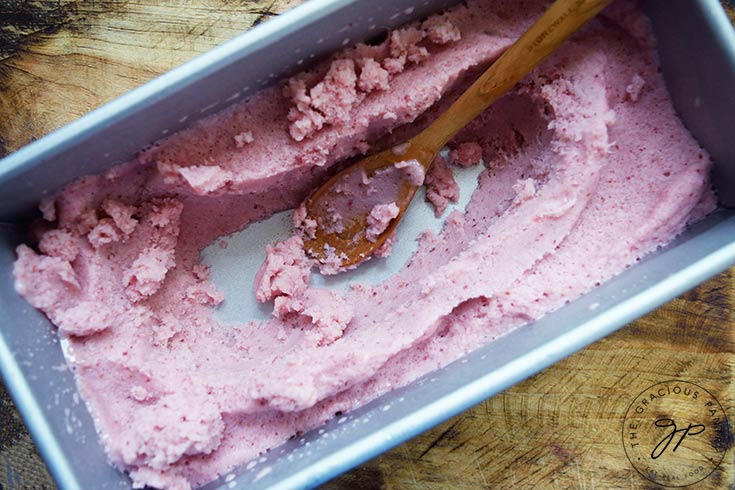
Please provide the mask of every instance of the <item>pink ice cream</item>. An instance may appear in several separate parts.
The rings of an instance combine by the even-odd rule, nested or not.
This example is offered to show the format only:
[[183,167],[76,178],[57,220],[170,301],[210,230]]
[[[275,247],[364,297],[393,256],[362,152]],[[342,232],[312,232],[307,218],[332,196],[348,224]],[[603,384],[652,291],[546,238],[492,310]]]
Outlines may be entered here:
[[312,261],[305,255],[303,242],[299,236],[294,236],[286,240],[266,247],[266,260],[257,273],[255,279],[256,297],[259,302],[271,301],[278,296],[296,296],[303,292],[307,287],[312,266]]
[[482,154],[482,148],[477,142],[465,142],[457,145],[450,153],[450,159],[451,163],[464,167],[476,165],[481,162]]
[[395,163],[394,167],[403,171],[402,178],[412,185],[417,187],[422,185],[424,182],[426,177],[424,168],[417,160],[408,160]]
[[433,162],[428,171],[425,178],[426,190],[426,200],[432,204],[435,210],[436,215],[439,216],[443,214],[450,202],[457,202],[459,198],[459,187],[455,181],[452,173],[443,156],[438,155]]
[[[16,290],[49,317],[65,340],[66,353],[111,462],[130,474],[135,486],[180,489],[201,485],[298,433],[317,427],[339,411],[348,411],[451,361],[516,327],[540,317],[603,282],[662,245],[715,207],[708,180],[710,160],[677,118],[661,78],[647,20],[630,2],[618,1],[502,99],[478,117],[449,144],[451,163],[485,165],[466,209],[446,213],[441,233],[423,232],[409,264],[380,284],[357,284],[346,291],[310,287],[311,267],[296,241],[271,246],[256,284],[258,299],[275,305],[270,320],[245,319],[236,325],[219,322],[214,315],[218,303],[243,301],[219,293],[199,255],[204,247],[273,213],[297,206],[334,165],[350,157],[395,146],[431,121],[545,9],[546,1],[472,0],[441,15],[397,29],[377,46],[357,45],[276,88],[272,87],[151,147],[136,161],[75,182],[41,205],[46,227],[39,227],[38,246],[20,245],[14,269]],[[451,168],[442,158],[425,177],[428,197],[440,209],[458,197]],[[305,230],[314,226],[300,210],[293,218]],[[367,209],[392,202],[375,199]]]
[[388,204],[378,204],[373,207],[367,219],[367,226],[365,234],[368,241],[374,242],[377,241],[378,237],[383,234],[390,224],[398,215],[400,210],[394,201]]

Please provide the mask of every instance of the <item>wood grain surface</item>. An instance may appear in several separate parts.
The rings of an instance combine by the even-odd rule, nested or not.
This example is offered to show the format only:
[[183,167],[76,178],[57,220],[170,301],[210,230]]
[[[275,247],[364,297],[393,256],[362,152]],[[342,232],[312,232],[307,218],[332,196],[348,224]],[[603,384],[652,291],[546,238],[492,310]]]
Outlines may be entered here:
[[[624,414],[636,395],[654,383],[672,379],[687,380],[704,387],[718,398],[732,423],[735,419],[735,267],[556,365],[323,486],[327,490],[544,488],[575,489],[660,488],[638,474],[626,458],[621,437]],[[0,155],[11,152],[188,59],[297,4],[300,0],[276,0],[54,1],[0,0]],[[51,481],[0,384],[0,490],[54,488]],[[726,452],[723,463],[708,477],[690,488],[717,489],[735,488],[732,428],[726,424],[720,444]],[[732,1],[723,3],[734,20]]]

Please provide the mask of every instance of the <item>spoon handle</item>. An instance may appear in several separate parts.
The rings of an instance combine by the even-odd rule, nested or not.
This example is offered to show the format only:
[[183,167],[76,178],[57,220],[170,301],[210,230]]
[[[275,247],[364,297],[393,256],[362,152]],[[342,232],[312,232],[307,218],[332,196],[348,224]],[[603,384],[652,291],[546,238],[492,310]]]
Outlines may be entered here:
[[460,130],[519,81],[553,52],[569,37],[607,5],[612,0],[557,0],[546,11],[529,29],[494,62],[454,104],[421,133],[414,138],[414,142],[420,147],[426,148],[436,153]]

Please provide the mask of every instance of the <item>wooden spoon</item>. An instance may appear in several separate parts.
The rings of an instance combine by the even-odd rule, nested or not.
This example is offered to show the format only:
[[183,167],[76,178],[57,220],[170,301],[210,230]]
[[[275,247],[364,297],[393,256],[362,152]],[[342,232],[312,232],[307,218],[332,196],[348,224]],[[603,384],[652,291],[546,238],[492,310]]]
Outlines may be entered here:
[[515,43],[466,90],[454,104],[427,128],[406,143],[365,158],[330,178],[305,201],[306,216],[316,222],[316,227],[304,234],[305,251],[322,264],[331,264],[332,271],[353,267],[367,258],[391,235],[419,187],[404,179],[395,188],[395,199],[387,199],[386,204],[394,201],[398,208],[398,214],[378,237],[369,239],[366,233],[369,211],[360,209],[352,216],[335,218],[343,221],[342,225],[335,226],[334,197],[346,185],[352,185],[358,175],[368,179],[399,162],[415,160],[427,171],[437,154],[453,136],[519,81],[554,51],[570,36],[608,4],[612,0],[557,0]]

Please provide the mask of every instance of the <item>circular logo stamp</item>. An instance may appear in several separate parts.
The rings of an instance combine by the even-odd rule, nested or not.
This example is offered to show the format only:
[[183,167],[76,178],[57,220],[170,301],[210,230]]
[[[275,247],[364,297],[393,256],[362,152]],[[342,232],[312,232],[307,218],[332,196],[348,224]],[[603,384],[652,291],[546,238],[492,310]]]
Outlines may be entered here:
[[652,385],[638,395],[629,406],[623,422],[622,436],[625,453],[632,466],[645,478],[659,485],[671,487],[683,487],[699,482],[711,474],[720,464],[729,445],[730,437],[730,428],[724,409],[713,395],[701,386],[683,380],[669,380]]

